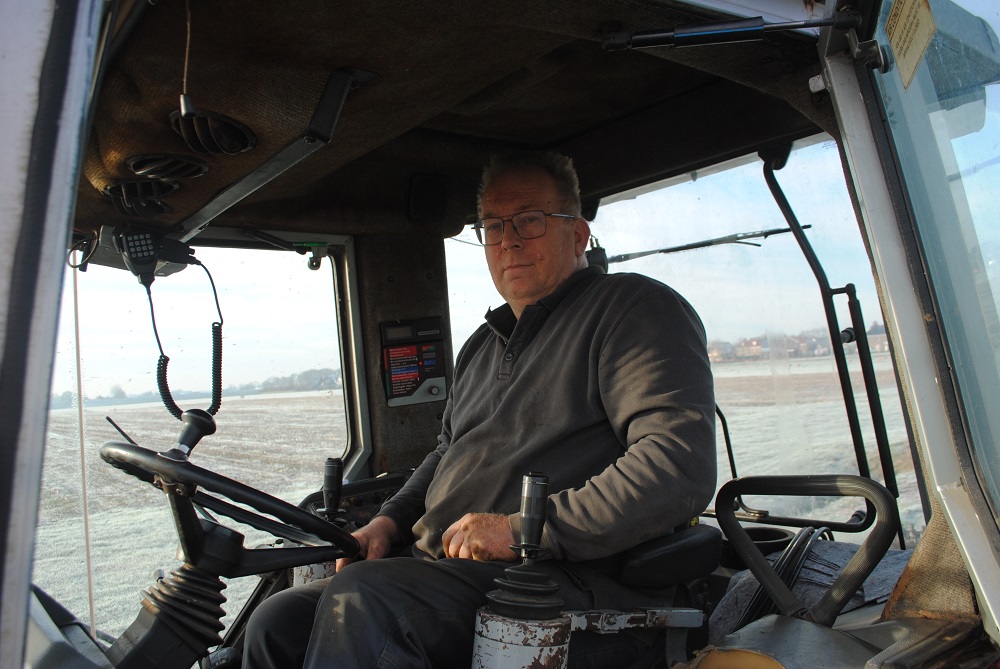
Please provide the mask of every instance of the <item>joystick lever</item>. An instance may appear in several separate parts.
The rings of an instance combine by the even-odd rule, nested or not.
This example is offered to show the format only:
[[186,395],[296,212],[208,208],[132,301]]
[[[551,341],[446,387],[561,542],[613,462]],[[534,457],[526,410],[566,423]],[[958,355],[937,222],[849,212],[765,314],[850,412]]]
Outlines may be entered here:
[[341,459],[329,457],[325,461],[322,491],[324,508],[318,510],[327,520],[331,520],[338,515],[342,489],[343,473],[343,463]]
[[558,616],[565,603],[556,594],[559,587],[551,578],[548,572],[536,566],[535,561],[542,556],[541,538],[546,516],[549,479],[545,475],[533,472],[523,476],[520,521],[519,543],[511,547],[522,557],[522,563],[506,569],[502,578],[494,579],[499,589],[487,592],[488,607],[495,615],[524,620],[549,620]]
[[216,424],[213,417],[206,411],[199,409],[190,409],[183,412],[180,420],[185,424],[178,438],[178,443],[171,449],[161,454],[162,456],[172,460],[186,460],[191,451],[195,448],[202,438],[215,433],[216,429]]
[[523,477],[520,516],[520,529],[519,544],[515,546],[519,551],[520,556],[526,564],[530,564],[539,557],[542,551],[541,546],[542,533],[546,519],[548,494],[548,477],[539,473],[531,472]]

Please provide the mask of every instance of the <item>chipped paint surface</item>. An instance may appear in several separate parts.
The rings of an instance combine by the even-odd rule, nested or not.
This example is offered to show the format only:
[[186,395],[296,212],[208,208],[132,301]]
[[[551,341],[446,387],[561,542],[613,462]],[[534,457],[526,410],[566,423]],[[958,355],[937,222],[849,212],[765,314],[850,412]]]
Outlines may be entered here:
[[567,667],[570,630],[570,620],[567,616],[541,621],[521,620],[499,616],[484,608],[477,613],[476,632],[472,669],[562,669]]
[[336,571],[336,562],[327,562],[295,567],[292,571],[292,586],[302,585],[307,583],[334,575]]
[[628,629],[650,628],[655,629],[684,627],[689,628],[700,627],[704,619],[704,613],[698,609],[684,608],[673,608],[626,612],[606,610],[567,612],[572,622],[572,631],[585,631],[605,634],[614,633]]

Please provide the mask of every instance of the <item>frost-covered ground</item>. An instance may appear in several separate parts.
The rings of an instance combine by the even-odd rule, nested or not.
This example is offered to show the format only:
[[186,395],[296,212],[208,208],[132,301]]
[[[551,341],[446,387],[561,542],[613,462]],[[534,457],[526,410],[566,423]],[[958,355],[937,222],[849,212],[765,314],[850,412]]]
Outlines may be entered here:
[[[159,404],[106,407],[84,412],[87,495],[96,628],[117,637],[134,619],[140,605],[141,591],[152,585],[155,569],[174,570],[182,564],[176,558],[177,538],[164,494],[104,463],[97,454],[103,442],[123,439],[105,419],[108,414],[140,445],[162,451],[174,444],[182,425]],[[204,439],[192,454],[195,463],[294,503],[321,487],[324,459],[342,454],[346,441],[343,401],[339,393],[320,392],[226,398],[217,417],[218,433]],[[34,581],[87,623],[91,620],[88,592],[79,428],[76,409],[63,409],[50,412],[41,504],[36,544]],[[223,593],[229,600],[224,607],[232,616],[257,583],[256,576],[231,580]],[[252,528],[239,527],[247,536],[246,545],[257,545],[270,539]],[[200,404],[181,408],[205,408]]]

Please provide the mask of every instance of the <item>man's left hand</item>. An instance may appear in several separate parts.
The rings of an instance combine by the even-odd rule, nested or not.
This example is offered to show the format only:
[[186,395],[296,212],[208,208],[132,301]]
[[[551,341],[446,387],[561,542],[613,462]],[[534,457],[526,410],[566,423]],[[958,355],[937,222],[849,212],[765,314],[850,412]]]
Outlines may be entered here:
[[446,557],[470,559],[484,561],[492,560],[513,561],[518,557],[510,548],[514,541],[508,518],[504,515],[480,513],[469,513],[450,526],[444,533],[442,539],[443,549]]

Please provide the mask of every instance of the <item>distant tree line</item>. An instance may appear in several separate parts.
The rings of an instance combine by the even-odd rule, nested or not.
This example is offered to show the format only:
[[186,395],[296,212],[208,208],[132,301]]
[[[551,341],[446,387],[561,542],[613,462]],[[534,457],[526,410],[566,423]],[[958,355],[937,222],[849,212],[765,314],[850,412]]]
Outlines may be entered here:
[[325,369],[314,369],[283,377],[270,377],[259,385],[262,392],[302,391],[341,388],[341,370]]
[[[223,391],[223,397],[228,396],[283,392],[294,392],[340,388],[342,384],[341,371],[327,368],[309,370],[281,377],[271,377],[262,382],[251,382],[227,387]],[[128,395],[120,385],[116,384],[112,387],[107,395],[99,395],[95,397],[85,397],[85,402],[90,406],[152,402],[160,401],[159,393],[155,391],[148,391],[135,395]],[[71,390],[60,393],[54,393],[50,400],[50,409],[68,408],[73,406],[74,394]],[[171,393],[175,400],[210,396],[210,390],[196,391],[172,390]]]

